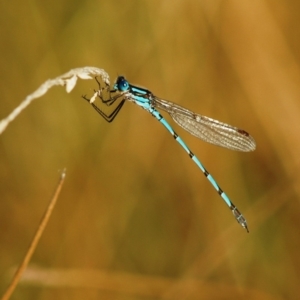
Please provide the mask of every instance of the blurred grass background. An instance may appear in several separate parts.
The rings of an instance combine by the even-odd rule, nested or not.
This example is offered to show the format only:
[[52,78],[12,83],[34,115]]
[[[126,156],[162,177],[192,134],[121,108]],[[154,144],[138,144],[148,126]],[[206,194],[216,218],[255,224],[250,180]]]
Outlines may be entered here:
[[[67,178],[51,220],[33,257],[32,264],[50,272],[56,270],[108,271],[111,276],[123,274],[134,275],[137,285],[144,277],[159,281],[171,280],[172,284],[158,292],[145,285],[144,292],[137,292],[134,280],[127,292],[116,286],[105,285],[105,278],[100,288],[72,287],[67,285],[47,286],[47,280],[20,284],[11,299],[183,299],[281,299],[299,299],[300,261],[299,153],[300,83],[299,2],[294,0],[166,1],[24,1],[1,1],[0,35],[1,45],[1,86],[0,119],[4,118],[28,95],[47,79],[56,77],[75,67],[94,66],[107,70],[113,81],[117,75],[125,75],[130,82],[146,87],[156,95],[203,114],[244,129],[254,137],[258,148],[254,153],[236,153],[201,142],[175,125],[177,131],[216,179],[247,219],[251,234],[244,232],[210,184],[165,129],[148,114],[128,102],[113,123],[109,125],[81,98],[81,94],[90,94],[97,85],[91,80],[82,82],[69,94],[59,87],[53,89],[26,109],[0,137],[1,214],[0,223],[0,289],[4,292],[10,277],[9,270],[20,262],[35,231],[59,177],[59,170],[67,167]],[[201,288],[195,290],[195,285],[181,287],[182,283],[194,279]]]

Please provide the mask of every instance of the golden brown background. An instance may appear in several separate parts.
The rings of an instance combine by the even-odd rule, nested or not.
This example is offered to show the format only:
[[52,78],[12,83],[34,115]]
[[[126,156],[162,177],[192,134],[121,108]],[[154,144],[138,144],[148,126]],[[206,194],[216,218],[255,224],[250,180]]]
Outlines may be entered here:
[[[255,0],[197,1],[0,1],[1,77],[0,119],[4,118],[28,95],[46,80],[64,73],[73,68],[90,65],[105,69],[113,81],[118,74],[126,75],[130,82],[146,87],[157,95],[200,113],[245,129],[257,140],[257,150],[252,153],[238,153],[210,145],[196,139],[174,124],[176,130],[213,175],[247,219],[250,231],[249,235],[237,224],[231,213],[201,172],[162,126],[148,114],[128,102],[113,123],[107,124],[80,96],[91,92],[97,85],[92,80],[81,82],[69,95],[60,87],[54,88],[41,99],[34,101],[7,129],[0,137],[0,223],[0,286],[3,293],[11,276],[10,270],[18,264],[26,251],[59,177],[60,170],[67,167],[67,178],[55,210],[31,262],[31,269],[41,280],[27,280],[19,285],[11,299],[273,299],[299,299],[300,265],[299,149],[300,87],[300,1]],[[88,273],[97,282],[90,286],[63,275],[65,271],[74,271],[82,281]],[[47,280],[47,274],[57,280],[51,285]]]

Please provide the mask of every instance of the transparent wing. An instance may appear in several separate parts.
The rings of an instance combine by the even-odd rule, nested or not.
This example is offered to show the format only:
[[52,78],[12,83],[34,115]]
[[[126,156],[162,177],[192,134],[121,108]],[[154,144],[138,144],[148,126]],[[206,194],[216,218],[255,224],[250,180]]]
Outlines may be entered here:
[[209,143],[233,150],[246,152],[255,150],[256,144],[253,138],[245,131],[213,119],[192,112],[180,106],[165,100],[155,97],[153,100],[153,105],[160,109],[167,111],[176,123],[193,135]]

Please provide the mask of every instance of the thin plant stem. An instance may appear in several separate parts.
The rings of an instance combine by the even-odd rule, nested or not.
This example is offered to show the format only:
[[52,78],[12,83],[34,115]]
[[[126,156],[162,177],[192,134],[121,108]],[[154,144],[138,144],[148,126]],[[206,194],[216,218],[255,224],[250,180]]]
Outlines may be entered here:
[[50,79],[44,82],[36,91],[29,95],[5,118],[0,121],[0,135],[4,132],[9,123],[13,121],[28,105],[32,103],[32,101],[42,96],[48,92],[48,90],[54,86],[64,86],[68,93],[72,91],[76,84],[78,78],[81,79],[93,79],[94,76],[100,76],[105,83],[109,85],[110,83],[108,74],[102,69],[94,67],[84,67],[80,68],[73,69],[66,73],[53,79]]
[[60,178],[52,197],[36,232],[24,258],[17,270],[11,282],[6,291],[0,300],[8,300],[12,294],[16,287],[32,256],[42,235],[45,228],[49,220],[61,190],[63,185],[66,174],[66,170],[63,170],[60,176]]

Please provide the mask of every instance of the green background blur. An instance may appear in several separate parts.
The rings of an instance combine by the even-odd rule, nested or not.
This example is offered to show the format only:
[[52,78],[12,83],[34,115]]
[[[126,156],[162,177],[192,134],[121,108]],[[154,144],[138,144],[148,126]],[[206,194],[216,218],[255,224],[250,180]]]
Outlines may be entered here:
[[[300,299],[300,263],[299,149],[300,91],[300,3],[294,0],[164,1],[0,1],[1,79],[0,119],[4,118],[29,94],[38,88],[45,80],[56,77],[75,67],[94,66],[105,69],[113,81],[117,75],[125,75],[130,82],[146,87],[156,95],[200,113],[249,131],[257,143],[257,151],[250,153],[238,153],[207,144],[196,139],[174,124],[175,129],[212,174],[247,219],[250,231],[249,235],[237,224],[230,211],[200,171],[163,127],[144,111],[128,102],[113,123],[107,124],[81,97],[82,93],[90,95],[97,86],[93,80],[81,81],[69,95],[60,87],[53,88],[44,97],[33,102],[0,136],[0,280],[1,294],[5,289],[11,276],[10,270],[20,262],[26,251],[51,196],[62,169],[67,168],[67,177],[57,205],[31,262],[32,273],[44,271],[39,281],[27,279],[19,285],[11,299],[241,299]],[[99,279],[99,286],[89,287],[79,283],[72,286],[65,284],[59,271],[74,270],[83,276],[91,270],[110,274]],[[47,273],[57,270],[57,284],[47,285]],[[109,279],[113,281],[116,275],[121,285],[110,284]],[[153,289],[152,282],[161,287],[157,290]]]

